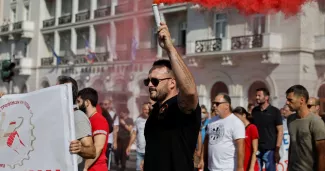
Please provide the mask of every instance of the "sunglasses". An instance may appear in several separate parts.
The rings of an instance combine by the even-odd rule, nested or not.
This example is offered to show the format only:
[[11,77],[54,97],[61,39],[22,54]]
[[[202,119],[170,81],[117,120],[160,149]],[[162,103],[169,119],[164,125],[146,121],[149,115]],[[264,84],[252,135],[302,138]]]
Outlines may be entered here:
[[307,104],[307,107],[310,108],[313,106],[314,106],[316,105]]
[[151,81],[152,85],[156,87],[156,85],[157,87],[159,83],[164,80],[171,79],[173,78],[162,78],[164,79],[153,78],[149,79],[151,78],[148,78],[144,80],[144,85],[147,86],[148,86]]
[[228,102],[212,102],[212,105],[216,105],[217,107],[221,104],[226,103]]

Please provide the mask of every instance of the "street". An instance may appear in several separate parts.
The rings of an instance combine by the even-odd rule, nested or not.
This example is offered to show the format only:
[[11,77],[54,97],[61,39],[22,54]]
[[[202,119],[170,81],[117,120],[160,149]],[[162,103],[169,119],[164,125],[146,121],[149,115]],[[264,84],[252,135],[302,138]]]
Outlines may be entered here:
[[[135,171],[136,169],[136,152],[134,151],[132,151],[130,155],[129,160],[127,160],[126,166],[126,170],[124,171]],[[115,162],[113,159],[110,171],[119,171],[116,166],[115,163]],[[114,159],[114,156],[113,157]]]

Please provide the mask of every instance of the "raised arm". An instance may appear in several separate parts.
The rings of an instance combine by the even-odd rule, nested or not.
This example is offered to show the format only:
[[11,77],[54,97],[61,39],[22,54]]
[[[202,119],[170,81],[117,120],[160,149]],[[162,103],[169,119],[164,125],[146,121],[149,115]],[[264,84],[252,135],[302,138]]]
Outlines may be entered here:
[[175,78],[177,82],[177,85],[179,89],[178,100],[178,104],[180,108],[183,112],[188,114],[192,113],[193,110],[195,110],[198,104],[198,98],[195,81],[191,73],[184,62],[182,58],[178,53],[174,46],[173,45],[171,38],[170,33],[166,24],[165,23],[161,23],[161,25],[158,30],[159,34],[159,38],[158,38],[160,46],[164,49],[165,49],[167,53],[171,63],[172,69],[175,75]]

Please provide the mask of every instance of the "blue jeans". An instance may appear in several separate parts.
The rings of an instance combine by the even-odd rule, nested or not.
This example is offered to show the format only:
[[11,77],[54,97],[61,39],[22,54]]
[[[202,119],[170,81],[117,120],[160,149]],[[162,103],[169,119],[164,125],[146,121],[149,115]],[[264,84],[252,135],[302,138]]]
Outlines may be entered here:
[[265,151],[261,151],[263,152],[259,151],[261,152],[257,155],[258,166],[259,164],[259,170],[261,171],[263,170],[263,166],[265,163],[265,171],[276,171],[276,165],[275,161],[274,150],[269,150]]
[[137,171],[141,171],[140,164],[141,166],[141,163],[144,159],[145,154],[143,153],[141,153],[137,152],[136,161],[136,169]]

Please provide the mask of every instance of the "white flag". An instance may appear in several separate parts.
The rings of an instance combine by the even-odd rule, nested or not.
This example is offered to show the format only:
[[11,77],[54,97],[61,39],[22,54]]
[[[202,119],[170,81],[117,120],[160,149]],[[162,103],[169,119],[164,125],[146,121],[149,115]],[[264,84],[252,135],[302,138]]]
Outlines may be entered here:
[[71,84],[64,84],[43,89],[33,92],[25,94],[7,95],[0,98],[0,171],[37,171],[41,170],[68,171],[77,171],[77,155],[71,155],[69,151],[69,142],[75,139],[74,121]]

